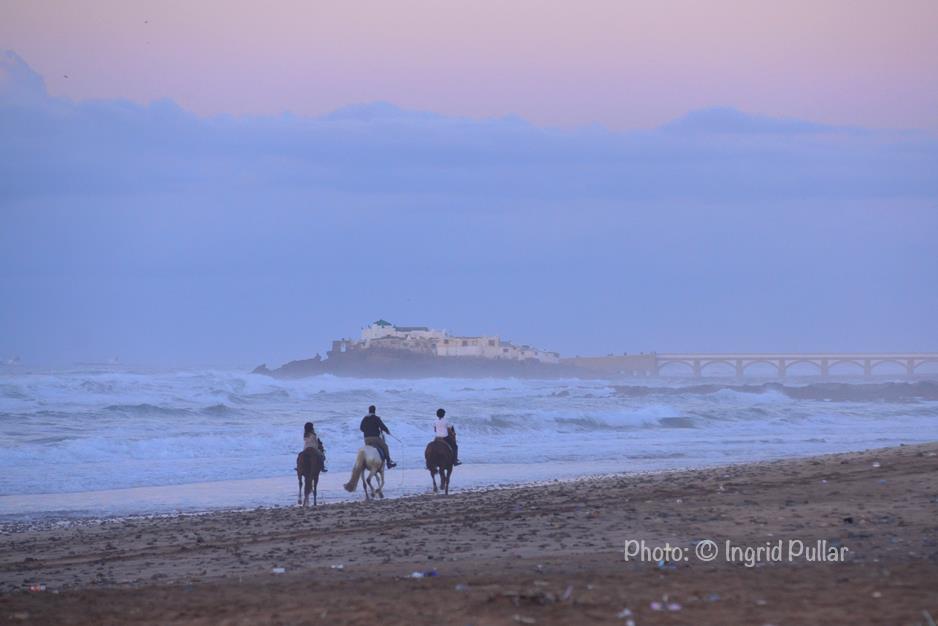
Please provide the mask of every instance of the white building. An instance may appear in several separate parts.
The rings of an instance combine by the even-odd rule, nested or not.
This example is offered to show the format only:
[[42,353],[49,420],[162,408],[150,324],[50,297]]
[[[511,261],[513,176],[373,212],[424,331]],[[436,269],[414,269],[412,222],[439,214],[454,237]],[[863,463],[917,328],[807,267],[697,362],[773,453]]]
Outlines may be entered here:
[[396,326],[382,319],[375,322],[361,332],[361,348],[389,347],[433,354],[437,356],[464,357],[475,357],[495,359],[524,360],[530,359],[545,363],[559,363],[559,353],[545,351],[525,345],[519,347],[496,336],[463,337],[450,335],[444,330],[438,330],[425,327],[404,327]]

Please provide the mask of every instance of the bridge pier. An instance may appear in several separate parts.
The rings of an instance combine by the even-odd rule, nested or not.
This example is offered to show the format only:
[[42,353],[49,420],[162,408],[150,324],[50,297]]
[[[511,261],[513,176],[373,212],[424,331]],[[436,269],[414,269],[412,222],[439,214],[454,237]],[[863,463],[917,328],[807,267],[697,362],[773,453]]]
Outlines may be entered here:
[[863,361],[864,373],[864,377],[868,378],[872,376],[872,359],[864,359]]
[[906,361],[906,372],[908,377],[912,377],[914,375],[915,365],[913,358]]
[[787,369],[785,359],[779,359],[777,363],[777,374],[779,378],[783,379],[786,377]]
[[829,360],[825,358],[820,360],[820,374],[822,378],[829,378]]
[[700,359],[693,359],[693,376],[696,378],[701,378],[702,374],[701,362]]
[[735,367],[736,375],[737,379],[742,379],[744,375],[743,359],[735,359]]

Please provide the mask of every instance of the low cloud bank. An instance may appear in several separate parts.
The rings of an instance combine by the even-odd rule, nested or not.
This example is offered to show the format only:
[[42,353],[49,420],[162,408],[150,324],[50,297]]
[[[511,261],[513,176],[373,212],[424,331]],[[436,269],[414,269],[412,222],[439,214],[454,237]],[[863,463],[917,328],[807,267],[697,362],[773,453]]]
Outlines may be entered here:
[[144,193],[185,190],[290,188],[315,193],[458,196],[480,202],[528,199],[639,200],[751,201],[758,198],[935,198],[938,194],[938,139],[926,133],[862,130],[750,115],[726,107],[696,111],[655,131],[616,133],[597,127],[566,131],[535,127],[514,116],[497,119],[462,119],[403,109],[381,102],[347,107],[317,119],[292,116],[199,118],[167,100],[141,105],[119,100],[73,102],[48,96],[42,79],[11,51],[0,59],[0,188],[5,195],[92,193]]

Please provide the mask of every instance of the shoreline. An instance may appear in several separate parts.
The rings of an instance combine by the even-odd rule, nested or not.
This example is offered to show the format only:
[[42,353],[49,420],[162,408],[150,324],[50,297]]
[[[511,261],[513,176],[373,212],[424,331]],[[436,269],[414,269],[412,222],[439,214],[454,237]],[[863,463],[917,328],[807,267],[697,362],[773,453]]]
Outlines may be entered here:
[[[930,581],[938,579],[938,442],[678,471],[594,477],[456,493],[448,497],[424,495],[370,502],[342,502],[307,510],[285,507],[124,520],[4,533],[0,538],[0,617],[24,613],[32,623],[360,623],[366,621],[421,624],[460,623],[492,624],[597,622],[624,624],[626,608],[638,624],[855,623],[859,614],[869,623],[917,623],[925,610],[938,616],[938,595]],[[746,547],[793,540],[848,548],[846,562],[764,562],[749,568],[739,562],[624,562],[623,541],[639,540],[691,550],[705,538]],[[42,583],[46,592],[23,591],[25,585]]]
[[[294,475],[81,491],[75,492],[0,495],[0,533],[66,524],[87,523],[234,512],[295,507],[296,484]],[[463,464],[454,475],[453,493],[478,493],[502,489],[514,489],[605,478],[618,478],[734,467],[849,453],[872,451],[919,444],[901,444],[870,448],[849,449],[822,455],[782,455],[722,462],[675,465],[673,457],[662,457],[637,468],[635,460],[626,458],[622,461],[566,462]],[[420,468],[397,468],[386,472],[385,494],[387,499],[403,499],[422,496],[432,492],[427,470]],[[362,500],[361,488],[350,494],[341,489],[348,471],[334,469],[320,477],[319,491],[320,507]],[[122,510],[120,502],[134,502]],[[556,473],[551,477],[543,477],[548,470]]]

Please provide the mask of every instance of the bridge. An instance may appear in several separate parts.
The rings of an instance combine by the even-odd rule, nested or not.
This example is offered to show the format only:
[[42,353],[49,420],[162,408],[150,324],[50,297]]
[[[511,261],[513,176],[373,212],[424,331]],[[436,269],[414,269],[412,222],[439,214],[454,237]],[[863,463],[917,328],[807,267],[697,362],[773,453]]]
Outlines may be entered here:
[[648,354],[596,357],[577,357],[562,359],[563,363],[599,374],[627,376],[662,376],[664,368],[668,367],[671,374],[677,375],[682,373],[699,378],[704,376],[706,369],[716,366],[730,367],[740,379],[753,366],[769,366],[777,378],[784,378],[794,366],[806,366],[819,377],[830,377],[832,368],[841,367],[843,375],[860,374],[866,377],[872,376],[888,364],[901,368],[907,377],[916,376],[924,364],[938,364],[938,353],[646,353]]

